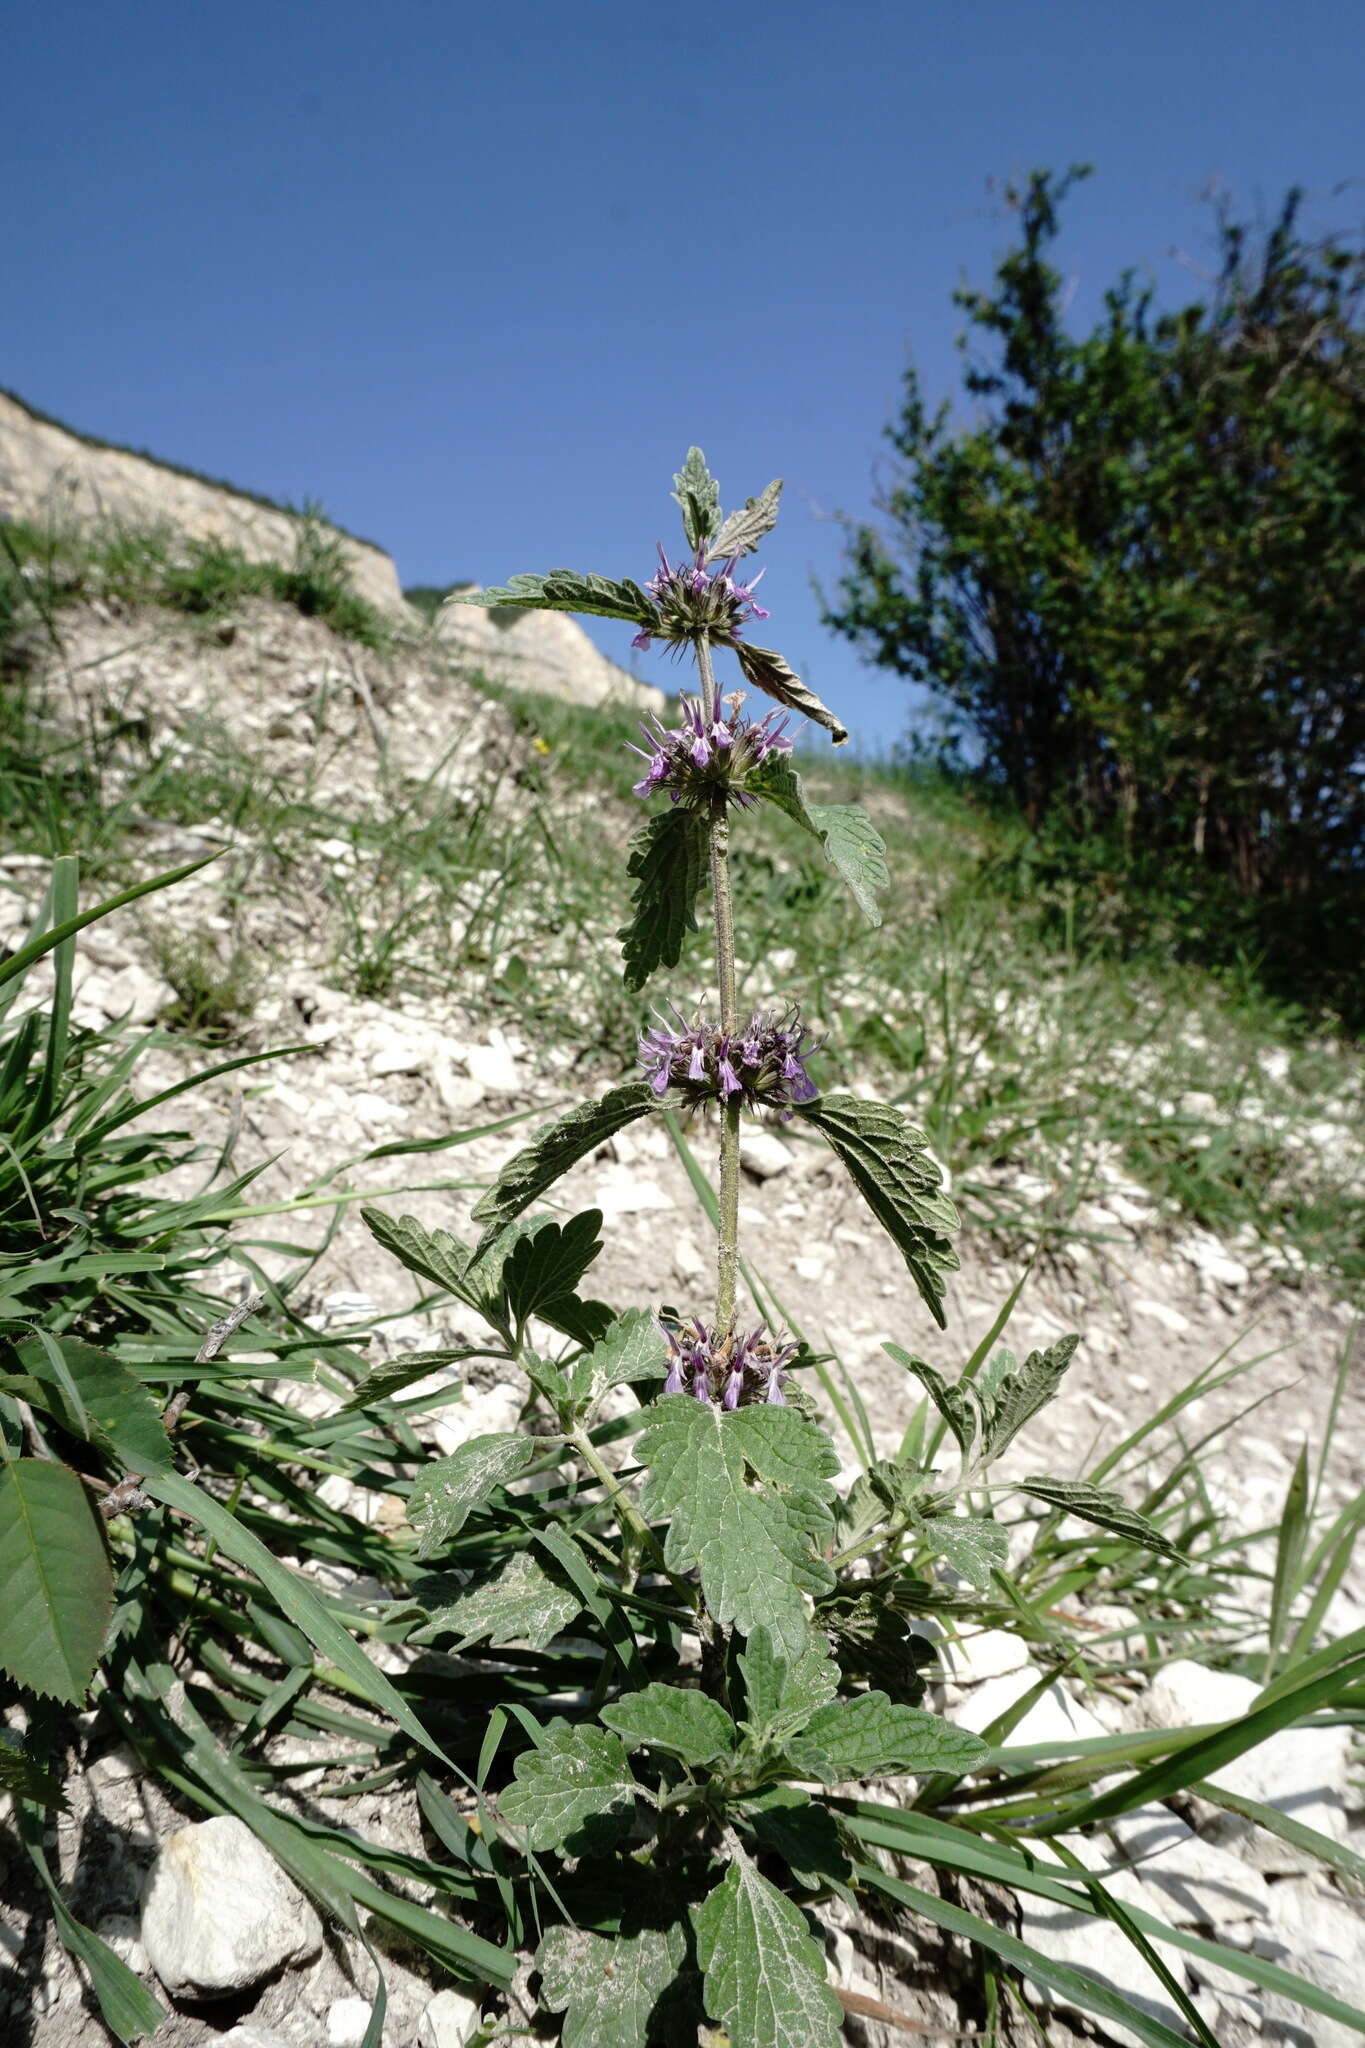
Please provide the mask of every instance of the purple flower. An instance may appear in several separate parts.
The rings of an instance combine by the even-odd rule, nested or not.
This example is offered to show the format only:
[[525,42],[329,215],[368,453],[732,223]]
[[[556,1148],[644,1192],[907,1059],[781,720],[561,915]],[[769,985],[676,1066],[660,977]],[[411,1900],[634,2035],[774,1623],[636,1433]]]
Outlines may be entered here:
[[795,1006],[784,1012],[754,1012],[740,1033],[727,1034],[718,1025],[699,1019],[689,1024],[679,1011],[640,1035],[638,1059],[649,1075],[653,1093],[662,1098],[672,1086],[681,1090],[689,1108],[714,1100],[729,1101],[736,1097],[750,1110],[773,1108],[789,1121],[791,1104],[813,1100],[818,1092],[804,1064],[824,1041],[810,1041]]
[[660,1322],[668,1347],[670,1363],[663,1394],[686,1393],[700,1402],[717,1403],[726,1411],[760,1402],[785,1406],[781,1382],[797,1354],[797,1344],[769,1337],[760,1326],[747,1333],[732,1331],[722,1336],[696,1316],[681,1326]]
[[658,615],[634,636],[632,646],[648,649],[656,637],[679,646],[703,640],[732,646],[743,638],[743,628],[751,618],[768,618],[768,612],[754,601],[753,594],[764,571],[747,584],[737,581],[733,573],[739,558],[735,556],[711,571],[705,566],[706,541],[699,543],[694,559],[670,563],[662,544],[657,544],[659,567],[644,587]]
[[745,788],[746,779],[771,753],[790,754],[793,744],[786,730],[789,715],[776,709],[757,721],[741,715],[744,692],[733,692],[710,720],[700,700],[683,694],[680,700],[680,724],[668,729],[658,717],[640,727],[646,748],[627,743],[647,764],[647,773],[634,786],[634,793],[644,799],[666,790],[674,804],[711,805],[725,800],[747,809],[758,799]]

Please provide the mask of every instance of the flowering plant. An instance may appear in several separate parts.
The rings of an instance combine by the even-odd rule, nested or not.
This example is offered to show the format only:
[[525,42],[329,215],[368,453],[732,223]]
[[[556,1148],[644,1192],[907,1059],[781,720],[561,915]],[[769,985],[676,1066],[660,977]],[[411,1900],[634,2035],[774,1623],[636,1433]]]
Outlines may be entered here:
[[[787,715],[798,712],[842,741],[845,729],[777,654],[742,637],[761,610],[735,571],[776,522],[780,483],[726,518],[699,449],[674,481],[688,555],[641,585],[558,570],[455,601],[590,611],[635,625],[637,644],[691,648],[700,681],[674,726],[649,726],[637,798],[668,797],[632,842],[633,916],[620,935],[629,988],[676,964],[708,880],[715,945],[715,1009],[690,1017],[675,1008],[641,1031],[643,1074],[567,1111],[513,1155],[476,1207],[477,1244],[367,1209],[369,1227],[410,1269],[478,1312],[531,1386],[526,1429],[475,1437],[418,1474],[408,1509],[421,1554],[442,1568],[416,1588],[414,1640],[450,1642],[477,1667],[478,1767],[459,1808],[480,1826],[469,1860],[536,1943],[532,1983],[570,2048],[694,2041],[707,2020],[744,2048],[833,2048],[846,2008],[828,1980],[813,1916],[833,1901],[908,1899],[954,1931],[993,1937],[989,1922],[905,1885],[877,1861],[875,1816],[925,1801],[914,1853],[954,1832],[926,1815],[989,1763],[987,1743],[922,1705],[932,1650],[916,1618],[960,1614],[1004,1572],[1007,1535],[992,1517],[988,1466],[1057,1389],[1076,1339],[1026,1358],[977,1356],[956,1384],[907,1351],[893,1353],[925,1391],[919,1422],[896,1457],[880,1458],[870,1428],[855,1433],[862,1472],[840,1490],[840,1455],[803,1380],[823,1365],[803,1342],[740,1309],[740,1142],[743,1117],[772,1113],[831,1146],[941,1327],[958,1219],[924,1137],[895,1108],[841,1092],[819,1093],[809,1067],[819,1048],[794,1010],[738,1011],[730,847],[732,818],[775,806],[813,835],[871,923],[887,876],[882,841],[858,807],[812,803],[793,764]],[[561,1222],[530,1213],[567,1170],[639,1118],[709,1114],[718,1130],[714,1304],[616,1313],[578,1291],[599,1247],[597,1210]],[[1110,1493],[1040,1477],[1017,1482],[1027,1494],[1166,1552],[1167,1539]],[[536,1715],[520,1678],[555,1642],[583,1683],[557,1689],[558,1714]],[[733,650],[749,687],[776,698],[778,709],[752,720],[738,694],[721,699],[712,663],[715,649]],[[393,1395],[432,1370],[431,1354],[376,1369],[351,1405]],[[863,1807],[832,1788],[893,1777],[919,1783],[894,1806]],[[956,1478],[935,1464],[945,1436],[961,1458]]]

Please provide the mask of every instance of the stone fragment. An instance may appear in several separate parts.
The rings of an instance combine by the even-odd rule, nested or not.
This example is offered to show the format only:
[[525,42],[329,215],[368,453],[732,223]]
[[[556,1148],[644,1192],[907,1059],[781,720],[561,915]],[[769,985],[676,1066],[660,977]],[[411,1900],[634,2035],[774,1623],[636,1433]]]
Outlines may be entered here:
[[331,2002],[327,2018],[327,2048],[361,2048],[370,2019],[371,2009],[369,2002],[361,1997],[347,1997]]
[[747,1129],[741,1135],[741,1163],[744,1169],[757,1179],[766,1181],[787,1171],[793,1165],[793,1154],[790,1148],[772,1132],[761,1128]]
[[464,1443],[475,1436],[508,1432],[516,1429],[526,1397],[525,1389],[511,1382],[501,1380],[490,1387],[466,1391],[463,1399],[440,1410],[427,1427],[428,1433],[443,1455],[449,1456]]
[[939,1649],[946,1677],[959,1686],[973,1686],[1029,1669],[1032,1673],[1031,1683],[1038,1674],[1031,1661],[1027,1644],[1005,1629],[979,1629],[941,1640]]
[[1119,1855],[1133,1860],[1146,1887],[1160,1898],[1160,1915],[1174,1926],[1223,1928],[1234,1922],[1264,1921],[1270,1910],[1271,1891],[1264,1877],[1237,1855],[1198,1834],[1166,1807],[1152,1804],[1116,1818],[1107,1825]]
[[[1286,1728],[1208,1776],[1214,1786],[1276,1808],[1288,1816],[1335,1839],[1344,1839],[1346,1830],[1345,1792],[1348,1784],[1350,1732],[1346,1727]],[[1255,1681],[1183,1659],[1166,1666],[1140,1701],[1139,1710],[1146,1725],[1171,1728],[1241,1720],[1247,1715],[1260,1690]],[[1315,1869],[1315,1859],[1237,1815],[1219,1811],[1204,1836],[1232,1849],[1261,1871],[1272,1874]]]
[[631,1167],[616,1165],[609,1168],[594,1190],[592,1201],[608,1219],[616,1216],[670,1210],[676,1207],[673,1198],[654,1180],[640,1175]]
[[1183,1314],[1166,1303],[1143,1299],[1132,1302],[1133,1313],[1144,1316],[1159,1323],[1161,1327],[1173,1334],[1182,1334],[1188,1332],[1191,1326],[1188,1320]]
[[[1055,1961],[1071,1966],[1119,1994],[1128,2004],[1180,2034],[1184,2025],[1167,1991],[1119,1926],[1108,1920],[1041,1898],[1021,1893],[1021,1938]],[[1122,1905],[1147,1911],[1156,1909],[1142,1882],[1134,1874],[1121,1872],[1105,1880],[1107,1889]],[[1088,1869],[1107,1867],[1106,1845],[1075,1835],[1064,1838],[1065,1844]],[[1126,2048],[1143,2048],[1143,2037],[1122,2022],[1105,2016],[1098,2024],[1102,2037]],[[1074,2009],[1062,1994],[1035,1982],[1029,1987],[1033,1996],[1050,2008]]]
[[217,2048],[297,2048],[297,2044],[274,2029],[254,2022],[245,2022],[239,2024],[218,2039]]
[[309,1959],[321,1946],[322,1928],[309,1902],[238,1818],[222,1816],[181,1827],[166,1839],[143,1887],[141,1938],[153,1968],[172,1996],[200,1996],[249,1989],[291,1962]]
[[445,1989],[434,1996],[422,2013],[418,2027],[418,2048],[464,2048],[480,2025],[481,2007],[477,2001],[463,1992],[453,1989]]
[[487,1093],[513,1095],[522,1092],[524,1084],[520,1067],[505,1043],[495,1041],[486,1045],[469,1045],[464,1050],[465,1062],[469,1076]]

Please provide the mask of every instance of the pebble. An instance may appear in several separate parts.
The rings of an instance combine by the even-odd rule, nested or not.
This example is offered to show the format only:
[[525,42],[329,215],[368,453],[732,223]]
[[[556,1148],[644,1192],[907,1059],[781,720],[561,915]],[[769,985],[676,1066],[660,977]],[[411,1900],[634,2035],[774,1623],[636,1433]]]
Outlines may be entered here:
[[232,1816],[220,1816],[179,1828],[164,1841],[143,1888],[140,1937],[153,1968],[172,1996],[214,1995],[251,1988],[289,1963],[312,1957],[321,1946],[322,1928],[313,1907],[242,1821]]
[[759,1128],[744,1130],[741,1139],[741,1161],[743,1168],[757,1179],[765,1181],[774,1178],[790,1169],[793,1163],[792,1150],[770,1131]]
[[418,2027],[418,2048],[464,2048],[480,2025],[481,2007],[477,2001],[465,1993],[452,1989],[446,1989],[436,1994],[423,2011]]
[[1143,1299],[1132,1302],[1132,1311],[1155,1321],[1172,1334],[1186,1334],[1191,1328],[1189,1320],[1180,1312],[1166,1303]]

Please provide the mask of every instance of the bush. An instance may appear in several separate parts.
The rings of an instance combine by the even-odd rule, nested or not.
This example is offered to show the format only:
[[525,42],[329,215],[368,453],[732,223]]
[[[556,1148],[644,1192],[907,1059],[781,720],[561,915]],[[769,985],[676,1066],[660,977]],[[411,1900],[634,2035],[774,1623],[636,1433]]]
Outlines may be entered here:
[[1069,178],[1038,173],[1012,197],[1021,241],[999,266],[994,292],[959,292],[972,331],[994,354],[963,373],[978,419],[965,428],[926,407],[913,367],[889,439],[903,466],[883,505],[887,529],[851,528],[849,565],[826,619],[885,664],[947,699],[969,753],[1006,786],[1054,848],[1082,838],[1115,878],[1154,869],[1176,886],[1233,901],[1207,921],[1224,950],[1260,953],[1278,986],[1361,1008],[1357,963],[1365,922],[1365,586],[1365,403],[1365,253],[1338,239],[1310,243],[1299,228],[1300,196],[1292,192],[1263,242],[1221,211],[1218,276],[1207,299],[1161,315],[1130,272],[1107,293],[1103,320],[1079,339],[1065,329],[1063,279],[1048,259]]

